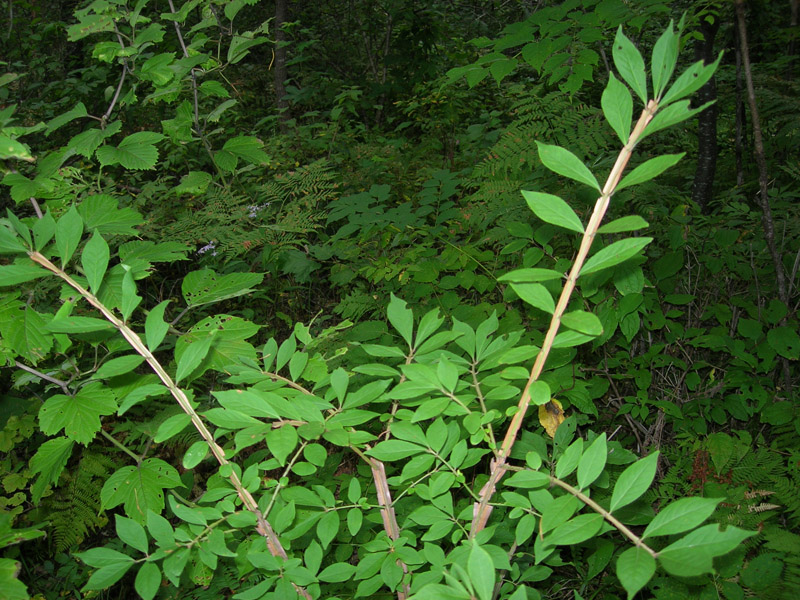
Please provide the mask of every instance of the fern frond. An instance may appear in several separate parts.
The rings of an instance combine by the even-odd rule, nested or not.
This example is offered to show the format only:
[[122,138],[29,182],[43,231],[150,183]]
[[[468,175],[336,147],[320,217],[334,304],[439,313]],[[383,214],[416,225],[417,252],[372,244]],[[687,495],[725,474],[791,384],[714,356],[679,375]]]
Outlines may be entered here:
[[100,491],[104,481],[115,467],[113,459],[103,454],[85,448],[76,468],[62,474],[62,483],[55,493],[46,500],[44,505],[52,530],[52,538],[56,553],[67,551],[72,546],[81,542],[89,532],[105,524],[106,517],[100,514]]

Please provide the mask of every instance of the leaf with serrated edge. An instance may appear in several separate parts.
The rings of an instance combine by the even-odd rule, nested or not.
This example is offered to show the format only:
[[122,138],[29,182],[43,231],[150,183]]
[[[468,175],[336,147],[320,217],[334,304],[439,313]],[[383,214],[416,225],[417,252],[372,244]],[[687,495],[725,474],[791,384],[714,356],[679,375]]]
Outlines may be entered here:
[[110,254],[108,244],[95,228],[94,234],[86,244],[81,255],[81,263],[89,284],[90,289],[96,294],[99,289],[108,266]]

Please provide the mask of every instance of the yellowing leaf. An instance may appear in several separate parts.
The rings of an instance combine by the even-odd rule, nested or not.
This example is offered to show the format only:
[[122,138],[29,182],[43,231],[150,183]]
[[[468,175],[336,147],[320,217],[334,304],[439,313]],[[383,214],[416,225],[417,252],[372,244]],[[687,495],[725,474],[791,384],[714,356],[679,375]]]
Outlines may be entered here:
[[553,438],[559,425],[565,420],[563,408],[560,402],[555,399],[551,399],[550,401],[540,406],[538,410],[539,421],[549,436]]

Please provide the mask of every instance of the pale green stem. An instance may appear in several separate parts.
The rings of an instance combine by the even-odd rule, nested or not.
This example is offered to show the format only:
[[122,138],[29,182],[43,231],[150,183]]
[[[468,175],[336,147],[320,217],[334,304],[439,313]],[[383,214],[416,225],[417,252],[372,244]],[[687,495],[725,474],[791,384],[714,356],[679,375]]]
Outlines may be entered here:
[[654,559],[657,558],[657,552],[653,550],[648,546],[626,526],[600,505],[580,491],[563,481],[551,476],[550,480],[552,484],[559,486],[601,515],[612,525],[624,535],[633,542],[635,546],[641,548],[650,554]]
[[141,458],[131,451],[107,432],[101,428],[100,430],[100,434],[113,444],[116,447],[128,455],[132,458],[139,464]]
[[[135,351],[142,356],[168,389],[185,413],[189,415],[192,423],[208,445],[212,453],[221,466],[229,464],[222,447],[217,444],[212,434],[193,407],[185,392],[181,390],[141,339],[138,334],[131,329],[97,298],[39,252],[31,251],[28,256],[35,262],[58,276],[74,289],[93,306],[100,311],[107,320],[113,324]],[[231,470],[229,479],[246,508],[256,516],[258,533],[265,538],[269,550],[274,556],[286,559],[287,555],[269,522],[263,517],[253,496],[243,485],[235,470]],[[300,593],[310,598],[303,589]]]
[[512,418],[496,460],[492,461],[492,467],[489,479],[481,491],[481,501],[475,505],[470,536],[473,537],[485,527],[491,512],[489,502],[496,490],[496,486],[506,470],[506,461],[515,442],[531,400],[530,389],[532,385],[540,376],[560,326],[562,316],[566,309],[597,231],[609,205],[611,197],[618,184],[631,156],[634,147],[658,109],[658,102],[650,100],[636,124],[627,143],[620,152],[608,178],[587,225],[576,257],[555,309],[541,349],[536,358],[529,378],[520,398],[517,411]]

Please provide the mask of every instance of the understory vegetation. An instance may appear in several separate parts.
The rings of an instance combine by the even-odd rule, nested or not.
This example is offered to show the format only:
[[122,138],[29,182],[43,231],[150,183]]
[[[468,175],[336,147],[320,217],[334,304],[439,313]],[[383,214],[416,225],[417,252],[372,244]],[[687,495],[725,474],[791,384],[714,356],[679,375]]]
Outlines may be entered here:
[[788,600],[800,589],[800,411],[798,405],[800,225],[800,99],[797,2],[565,0],[561,2],[421,1],[98,0],[83,2],[8,0],[0,57],[0,465],[0,599],[55,598],[512,600],[673,598]]

